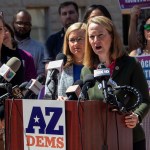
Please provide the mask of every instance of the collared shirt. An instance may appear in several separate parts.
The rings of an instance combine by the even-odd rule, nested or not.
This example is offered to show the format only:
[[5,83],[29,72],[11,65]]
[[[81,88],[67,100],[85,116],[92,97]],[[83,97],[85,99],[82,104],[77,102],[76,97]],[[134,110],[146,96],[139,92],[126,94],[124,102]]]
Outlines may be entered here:
[[21,41],[17,41],[18,43],[18,48],[21,49],[25,50],[30,53],[33,57],[36,70],[37,70],[37,74],[41,74],[45,72],[45,69],[43,61],[45,48],[44,45],[43,45],[39,42],[29,37]]

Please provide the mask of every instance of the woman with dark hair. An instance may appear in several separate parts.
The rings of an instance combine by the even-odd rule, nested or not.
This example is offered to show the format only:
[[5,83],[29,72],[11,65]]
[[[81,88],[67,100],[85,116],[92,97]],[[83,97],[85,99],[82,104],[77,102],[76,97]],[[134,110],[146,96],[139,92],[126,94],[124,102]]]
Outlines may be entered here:
[[[143,59],[144,60],[145,58],[145,61],[141,62],[143,69],[143,70],[145,73],[147,81],[149,88],[150,90],[150,77],[148,71],[149,73],[150,67],[149,63],[145,63],[150,61],[149,55],[150,57],[150,16],[148,16],[142,23],[140,27],[140,33],[139,31],[140,39],[139,41],[138,39],[139,46],[140,47],[135,50],[133,50],[130,54],[130,56],[134,56],[141,60]],[[150,123],[150,110],[149,112],[145,118],[144,117],[143,123],[143,127],[145,131],[146,139],[146,144],[147,150],[150,149],[150,144],[149,140],[150,134],[149,136],[150,127],[149,129]],[[149,92],[150,94],[150,91]]]
[[[18,85],[20,85],[24,80],[24,71],[22,59],[20,53],[18,51],[14,51],[11,49],[5,46],[3,43],[5,35],[5,24],[4,20],[2,16],[0,16],[0,67],[3,64],[7,63],[10,58],[12,57],[16,57],[20,60],[21,64],[21,65],[17,72],[16,73],[16,74],[10,82],[13,86]],[[0,93],[1,96],[3,94],[8,91],[3,91],[1,88]]]
[[142,23],[140,27],[140,33],[139,31],[140,35],[140,38],[138,42],[140,47],[138,49],[134,50],[130,53],[130,56],[146,55],[149,55],[150,53],[150,16],[148,16]]
[[[18,51],[14,51],[10,49],[4,45],[3,46],[3,42],[5,34],[5,23],[3,18],[0,14],[0,67],[4,64],[6,64],[10,58],[11,59],[13,57],[17,57],[20,61],[21,62],[21,66],[20,67],[16,73],[16,74],[10,82],[13,85],[11,86],[20,85],[24,80],[24,72],[22,60],[20,55]],[[0,103],[0,128],[2,132],[4,128],[4,107],[3,103]],[[1,96],[6,93],[8,92],[4,89],[0,89],[0,96]],[[0,145],[2,150],[4,147],[2,141],[0,141],[0,143],[3,145]],[[4,133],[3,131],[0,135],[0,139],[2,140],[2,135],[4,135]]]
[[87,21],[91,18],[95,16],[104,16],[112,20],[111,16],[109,12],[106,7],[102,5],[98,5],[94,4],[94,5],[89,6],[86,11],[83,18],[83,22],[87,23]]
[[17,43],[14,38],[14,33],[11,27],[7,24],[5,24],[5,33],[3,43],[5,46],[15,51],[15,50],[18,51],[21,57],[23,62],[24,72],[24,81],[30,81],[31,79],[35,79],[37,75],[36,69],[35,68],[34,61],[32,55],[28,52],[24,50],[19,49],[17,45]]

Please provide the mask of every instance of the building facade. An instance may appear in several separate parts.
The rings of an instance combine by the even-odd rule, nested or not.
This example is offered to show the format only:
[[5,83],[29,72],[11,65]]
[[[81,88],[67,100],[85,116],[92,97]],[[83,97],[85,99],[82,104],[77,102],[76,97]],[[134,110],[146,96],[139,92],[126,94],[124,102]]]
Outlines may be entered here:
[[[59,18],[58,12],[58,8],[59,4],[67,0],[29,0],[1,0],[0,7],[0,11],[3,11],[6,22],[10,23],[11,24],[13,16],[18,10],[22,9],[26,9],[31,13],[32,19],[32,29],[31,36],[34,38],[39,40],[44,43],[48,36],[52,33],[56,32],[61,28],[61,24]],[[127,36],[129,21],[129,14],[128,16],[129,11],[124,14],[122,14],[118,1],[119,0],[73,0],[79,5],[80,19],[81,21],[87,7],[93,4],[101,4],[105,6],[109,11],[111,14],[113,21],[115,24],[117,28],[117,30],[123,38],[125,45],[127,45]]]

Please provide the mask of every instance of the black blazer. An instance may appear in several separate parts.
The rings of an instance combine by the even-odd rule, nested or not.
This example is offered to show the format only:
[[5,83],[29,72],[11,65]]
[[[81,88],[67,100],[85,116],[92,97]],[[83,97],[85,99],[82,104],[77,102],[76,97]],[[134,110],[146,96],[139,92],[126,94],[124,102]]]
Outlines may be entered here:
[[[2,44],[1,53],[1,63],[4,64],[4,63],[6,64],[8,60],[12,57],[16,57],[21,61],[21,65],[17,72],[16,73],[16,74],[10,82],[10,84],[11,82],[13,86],[18,85],[20,85],[24,80],[24,70],[22,60],[20,55],[18,51],[16,50],[12,50],[3,45]],[[0,95],[5,94],[3,93],[7,92],[1,89],[0,91]]]
[[62,52],[64,37],[65,33],[63,27],[62,30],[49,36],[46,42],[46,48],[44,54],[44,58],[43,62],[50,62],[48,61],[52,60],[50,61],[55,60],[56,57],[59,52]]
[[[143,119],[149,110],[150,106],[150,101],[148,87],[146,79],[142,68],[140,64],[136,58],[128,56],[124,56],[122,57],[117,59],[116,61],[116,65],[112,75],[112,79],[120,86],[127,85],[134,87],[140,91],[142,95],[143,99],[143,101],[142,103],[134,112],[139,115],[140,122]],[[98,83],[96,83],[96,85],[88,91],[90,101],[91,100],[102,100],[104,97],[102,92],[103,91],[98,89]],[[144,139],[145,138],[143,129],[141,127],[139,123],[133,130],[133,138],[134,142],[136,142]],[[93,74],[93,72],[94,68],[83,67],[81,74],[81,78],[84,79],[85,75],[88,74]],[[129,101],[131,104],[133,101],[132,97]]]

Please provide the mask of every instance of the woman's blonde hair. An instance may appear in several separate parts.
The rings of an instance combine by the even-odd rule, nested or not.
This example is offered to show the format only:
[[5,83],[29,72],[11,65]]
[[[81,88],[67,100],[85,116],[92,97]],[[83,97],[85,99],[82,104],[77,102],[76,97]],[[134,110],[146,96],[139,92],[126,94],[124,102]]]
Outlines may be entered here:
[[73,57],[71,51],[70,53],[69,44],[69,36],[71,32],[77,30],[82,29],[86,31],[86,24],[81,22],[77,22],[77,23],[72,24],[67,30],[65,34],[63,46],[63,52],[67,57],[67,62],[65,66],[66,67],[70,66],[73,62]]
[[115,60],[115,59],[120,57],[125,54],[126,54],[126,52],[124,48],[123,49],[123,45],[120,37],[116,30],[116,29],[112,21],[106,17],[102,16],[98,16],[91,18],[87,25],[86,35],[85,44],[85,51],[84,60],[83,64],[88,67],[93,68],[93,67],[98,65],[99,64],[99,60],[98,55],[95,54],[89,42],[88,29],[89,25],[92,23],[99,24],[97,25],[102,25],[108,32],[111,36],[112,37],[112,41],[110,49],[110,60]]

